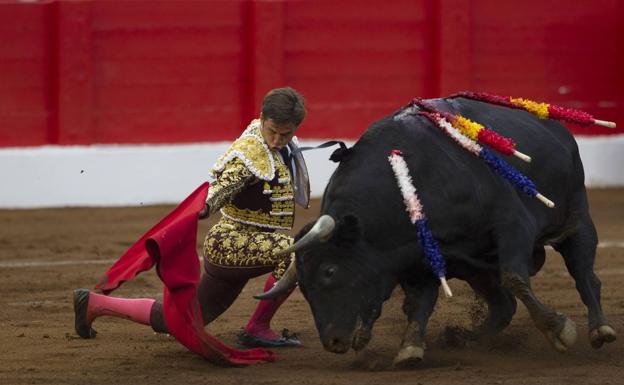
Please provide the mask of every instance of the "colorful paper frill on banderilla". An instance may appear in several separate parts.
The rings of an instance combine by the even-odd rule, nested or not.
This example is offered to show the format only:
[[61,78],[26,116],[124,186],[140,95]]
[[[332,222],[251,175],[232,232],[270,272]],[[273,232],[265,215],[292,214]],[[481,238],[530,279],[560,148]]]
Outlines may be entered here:
[[440,280],[444,291],[447,297],[452,297],[452,292],[446,280],[446,264],[438,245],[428,225],[422,204],[418,197],[407,165],[400,150],[393,150],[388,158],[391,165],[406,206],[406,210],[409,214],[411,223],[415,225],[419,241],[423,249],[426,258],[431,267],[433,272]]
[[483,160],[494,172],[508,180],[516,189],[529,196],[534,197],[551,209],[555,206],[554,202],[547,198],[538,191],[533,181],[518,171],[494,153],[460,132],[454,125],[437,112],[419,112],[430,120],[441,130],[463,148]]
[[470,92],[464,91],[452,96],[455,97],[463,97],[489,103],[527,111],[537,116],[542,119],[548,118],[577,124],[583,126],[587,126],[593,124],[611,128],[616,128],[616,123],[614,122],[596,119],[589,113],[579,110],[546,103],[542,103],[522,98],[516,98],[509,96],[501,96],[483,92]]
[[505,137],[477,122],[472,121],[464,116],[438,110],[429,102],[423,99],[416,98],[410,103],[417,106],[422,110],[440,115],[465,136],[472,140],[488,146],[501,154],[515,156],[526,162],[531,162],[531,157],[518,151],[514,142],[509,138]]

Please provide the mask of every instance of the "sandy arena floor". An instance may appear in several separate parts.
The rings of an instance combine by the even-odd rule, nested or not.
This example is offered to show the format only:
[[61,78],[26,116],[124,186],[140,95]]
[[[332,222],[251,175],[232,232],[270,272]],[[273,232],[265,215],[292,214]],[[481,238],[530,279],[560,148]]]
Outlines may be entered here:
[[[477,303],[471,290],[463,282],[451,281],[454,299],[440,298],[429,327],[425,360],[419,367],[409,370],[392,370],[389,365],[399,345],[405,321],[400,309],[403,294],[399,288],[386,304],[382,316],[375,325],[373,339],[366,352],[336,355],[323,351],[307,304],[298,290],[286,303],[272,323],[277,330],[286,327],[299,334],[305,345],[301,348],[277,349],[278,362],[243,368],[221,368],[186,350],[169,336],[153,334],[150,328],[119,319],[101,318],[93,324],[99,333],[95,340],[80,340],[73,331],[72,289],[82,287],[92,287],[112,262],[145,231],[169,211],[171,207],[27,210],[0,210],[0,358],[0,384],[212,384],[361,384],[480,384],[624,384],[624,291],[619,285],[624,279],[624,189],[590,191],[591,207],[603,247],[598,250],[596,270],[603,283],[602,294],[605,313],[620,336],[619,340],[599,350],[591,349],[587,339],[586,309],[580,299],[559,255],[550,250],[546,265],[531,283],[540,299],[573,318],[578,327],[579,340],[567,354],[556,353],[533,325],[521,303],[512,324],[490,345],[467,343],[454,330],[470,328]],[[210,332],[234,345],[235,335],[256,305],[252,294],[261,290],[264,277],[250,282],[235,304],[219,319],[207,327]],[[118,290],[114,295],[134,297],[161,296],[161,284],[154,272],[148,272]],[[316,201],[311,210],[298,213],[296,229],[316,215],[319,207]],[[201,223],[200,239],[212,222]]]

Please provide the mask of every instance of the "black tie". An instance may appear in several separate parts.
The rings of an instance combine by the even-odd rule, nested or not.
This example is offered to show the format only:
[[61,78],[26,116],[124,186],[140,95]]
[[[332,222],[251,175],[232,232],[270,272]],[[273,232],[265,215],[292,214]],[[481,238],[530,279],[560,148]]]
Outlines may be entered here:
[[290,152],[287,146],[285,146],[279,150],[280,153],[286,165],[287,165],[290,172],[291,176],[293,175],[291,156]]

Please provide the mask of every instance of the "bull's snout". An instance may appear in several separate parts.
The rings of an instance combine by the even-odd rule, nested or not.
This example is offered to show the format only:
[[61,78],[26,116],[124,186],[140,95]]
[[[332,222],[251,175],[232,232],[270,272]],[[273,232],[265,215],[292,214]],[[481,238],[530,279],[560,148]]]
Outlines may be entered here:
[[351,348],[353,339],[353,331],[343,327],[338,327],[334,324],[330,323],[323,327],[319,327],[319,330],[324,349],[330,352],[340,354],[344,354]]
[[371,338],[371,329],[363,327],[359,321],[357,327],[353,330],[349,332],[344,331],[340,332],[332,328],[334,330],[327,330],[322,339],[323,345],[326,350],[335,353],[342,354],[347,352],[351,348],[357,351],[362,349],[367,345]]

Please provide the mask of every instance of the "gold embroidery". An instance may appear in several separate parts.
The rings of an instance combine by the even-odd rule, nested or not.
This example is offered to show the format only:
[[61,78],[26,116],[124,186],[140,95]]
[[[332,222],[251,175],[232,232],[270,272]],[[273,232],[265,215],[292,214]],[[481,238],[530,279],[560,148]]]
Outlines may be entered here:
[[294,201],[292,200],[288,200],[286,201],[276,201],[272,203],[272,211],[275,212],[293,212],[294,210]]
[[276,229],[291,229],[294,221],[294,193],[292,183],[290,182],[284,185],[274,184],[278,179],[288,177],[290,174],[289,170],[279,157],[277,153],[272,153],[276,167],[276,177],[271,181],[267,181],[263,182],[263,196],[257,198],[268,200],[270,204],[268,212],[259,209],[255,210],[235,206],[234,204],[228,204],[222,207],[221,212],[224,216],[234,221],[252,225]]
[[279,279],[290,262],[290,256],[276,258],[275,253],[291,245],[293,241],[291,237],[281,233],[261,231],[258,227],[238,223],[223,217],[208,233],[204,242],[204,256],[211,263],[223,266],[245,267],[274,266],[273,274]]
[[[254,120],[215,165],[211,172],[217,176],[217,182],[210,188],[208,202],[213,214],[219,207],[223,216],[234,221],[251,225],[275,229],[291,229],[293,224],[294,204],[294,191],[289,170],[278,152],[270,151],[261,136],[259,120]],[[253,211],[249,208],[236,206],[232,201],[233,197],[240,192],[254,180],[254,176],[264,180],[262,195],[254,199],[267,202],[255,207],[264,207]],[[270,173],[272,178],[268,179]]]
[[210,208],[210,214],[213,214],[226,204],[232,201],[235,195],[241,191],[255,179],[254,175],[248,170],[243,162],[238,158],[233,159],[224,166],[224,170],[219,174],[215,183],[211,184],[207,201]]
[[269,213],[264,212],[261,210],[256,210],[240,209],[232,205],[228,205],[222,209],[221,212],[224,217],[240,223],[269,228],[274,229],[284,229],[288,230],[292,229],[293,221],[293,215],[285,216],[273,216]]
[[259,120],[254,120],[237,140],[235,140],[225,153],[215,164],[211,172],[213,176],[219,173],[224,169],[226,164],[235,158],[239,158],[254,175],[261,180],[270,181],[275,177],[275,156],[265,143],[260,130]]

